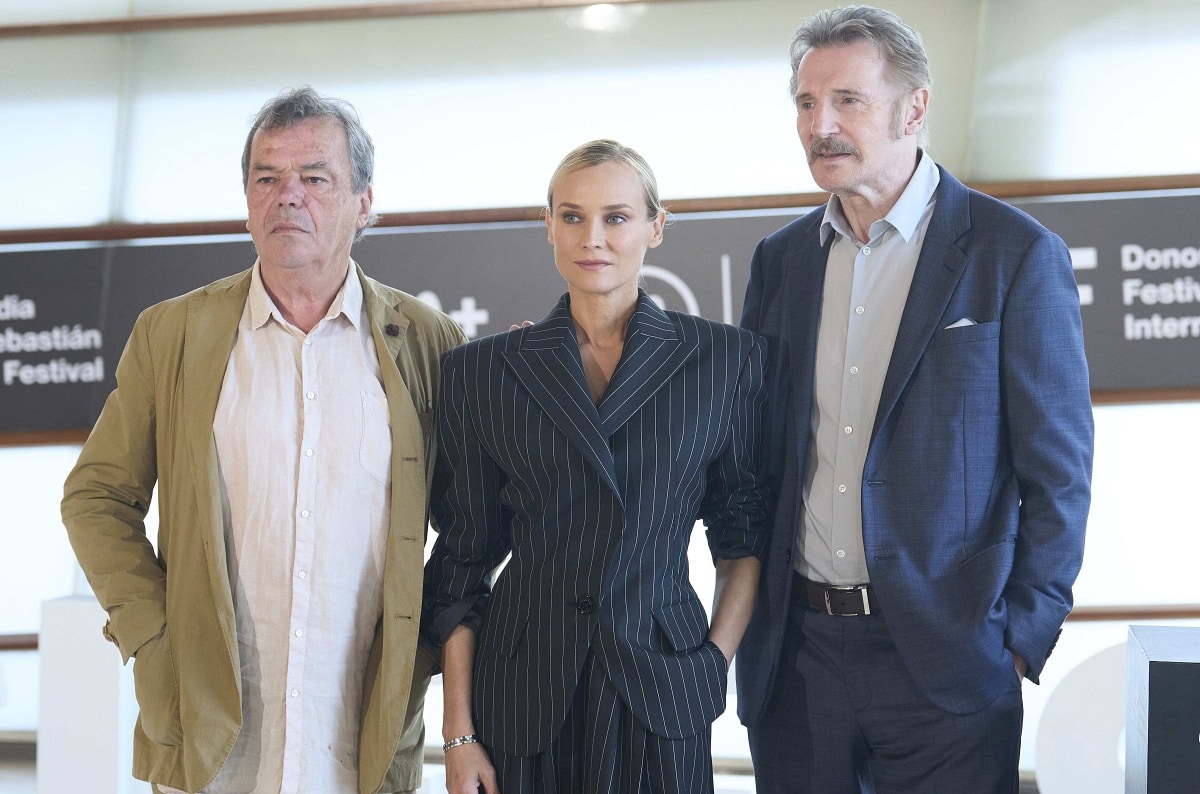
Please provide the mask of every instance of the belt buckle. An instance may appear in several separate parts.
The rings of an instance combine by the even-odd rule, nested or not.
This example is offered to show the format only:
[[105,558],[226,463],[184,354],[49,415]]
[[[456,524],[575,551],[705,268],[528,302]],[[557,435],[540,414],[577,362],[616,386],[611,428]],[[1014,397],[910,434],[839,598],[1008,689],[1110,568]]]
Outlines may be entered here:
[[866,586],[826,586],[823,592],[824,603],[827,615],[832,616],[844,616],[839,613],[835,613],[832,609],[830,597],[830,592],[835,591],[849,593],[857,591],[861,597],[863,610],[860,614],[866,616],[871,614],[868,595]]

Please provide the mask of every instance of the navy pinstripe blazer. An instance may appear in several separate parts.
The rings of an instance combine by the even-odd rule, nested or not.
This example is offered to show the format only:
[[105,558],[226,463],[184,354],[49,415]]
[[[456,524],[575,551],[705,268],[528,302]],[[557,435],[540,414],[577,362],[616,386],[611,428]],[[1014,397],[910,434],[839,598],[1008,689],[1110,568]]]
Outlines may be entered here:
[[[725,707],[726,663],[718,647],[706,640],[708,615],[689,582],[687,548],[695,520],[704,518],[713,556],[731,558],[760,554],[765,544],[769,496],[758,471],[758,431],[763,410],[764,341],[742,329],[660,309],[642,291],[627,330],[624,352],[601,403],[594,404],[586,384],[566,294],[547,318],[532,326],[471,342],[445,355],[438,415],[439,456],[431,505],[440,534],[426,569],[428,615],[434,641],[442,641],[463,621],[479,631],[472,694],[476,728],[485,743],[511,755],[533,755],[545,749],[561,729],[589,649],[638,719],[655,734],[681,739],[704,730]],[[511,557],[491,586],[492,573],[510,552]]]

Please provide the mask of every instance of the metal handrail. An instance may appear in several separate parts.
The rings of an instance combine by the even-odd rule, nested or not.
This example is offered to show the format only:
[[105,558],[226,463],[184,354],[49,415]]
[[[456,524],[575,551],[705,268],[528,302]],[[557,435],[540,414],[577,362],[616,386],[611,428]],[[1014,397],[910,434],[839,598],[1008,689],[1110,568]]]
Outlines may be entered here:
[[0,652],[7,651],[20,651],[37,650],[38,646],[38,634],[0,634]]

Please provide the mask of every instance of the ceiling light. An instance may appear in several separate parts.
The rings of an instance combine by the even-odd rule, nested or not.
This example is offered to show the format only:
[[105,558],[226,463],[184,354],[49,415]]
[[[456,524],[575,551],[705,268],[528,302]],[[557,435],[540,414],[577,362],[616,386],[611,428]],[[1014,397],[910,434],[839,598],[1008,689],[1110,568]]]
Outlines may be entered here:
[[571,27],[581,29],[598,32],[612,32],[620,28],[627,20],[627,15],[624,9],[612,4],[602,3],[587,6],[568,17],[568,23]]

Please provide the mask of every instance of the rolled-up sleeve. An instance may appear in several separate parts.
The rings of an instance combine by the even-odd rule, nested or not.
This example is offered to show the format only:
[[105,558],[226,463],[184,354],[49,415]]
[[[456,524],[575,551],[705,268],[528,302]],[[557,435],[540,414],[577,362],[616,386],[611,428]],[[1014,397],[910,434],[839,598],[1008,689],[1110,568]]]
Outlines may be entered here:
[[766,408],[764,378],[767,350],[765,339],[755,336],[755,341],[743,360],[730,410],[731,425],[728,442],[722,454],[709,466],[706,492],[698,514],[706,524],[709,547],[714,559],[734,559],[749,556],[762,557],[766,552],[771,511],[771,491],[762,465],[764,457],[763,420]]
[[442,385],[437,406],[437,456],[431,500],[431,513],[438,537],[425,570],[425,636],[439,648],[460,624],[478,631],[489,597],[491,574],[510,551],[510,511],[502,505],[500,495],[506,476],[483,446],[472,418],[462,371],[469,361],[467,347],[448,353],[442,360]]

